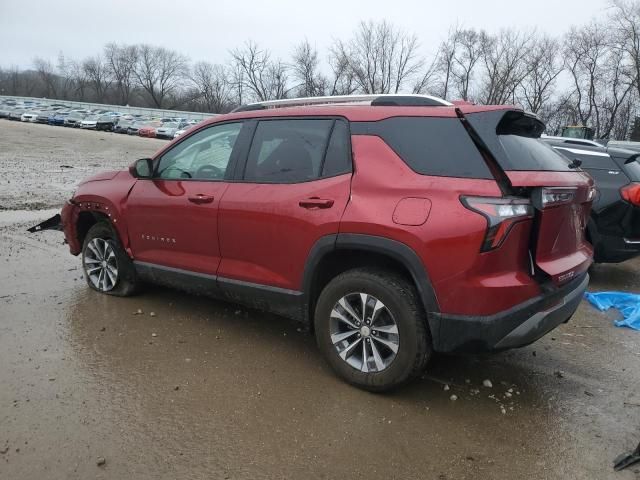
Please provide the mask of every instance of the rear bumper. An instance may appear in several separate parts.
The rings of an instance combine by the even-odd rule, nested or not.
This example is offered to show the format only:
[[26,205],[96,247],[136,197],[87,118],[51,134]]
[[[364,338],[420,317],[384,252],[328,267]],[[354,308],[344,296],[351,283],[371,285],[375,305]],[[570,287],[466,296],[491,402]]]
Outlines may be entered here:
[[510,309],[494,315],[480,317],[438,314],[439,326],[437,333],[434,337],[434,350],[446,353],[475,353],[497,351],[520,347],[533,343],[559,325],[569,320],[578,307],[589,282],[589,277],[587,273],[563,286]]

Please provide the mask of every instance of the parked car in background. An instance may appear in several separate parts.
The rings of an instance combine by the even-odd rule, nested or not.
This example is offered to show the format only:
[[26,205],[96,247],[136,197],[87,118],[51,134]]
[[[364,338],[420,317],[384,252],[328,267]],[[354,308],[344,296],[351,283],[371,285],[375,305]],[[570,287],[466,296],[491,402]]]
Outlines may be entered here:
[[175,138],[175,133],[179,130],[187,127],[187,122],[166,122],[156,129],[156,138],[171,139]]
[[120,117],[115,123],[113,131],[116,133],[128,133],[128,129],[132,126],[134,122],[133,119],[126,118]]
[[186,133],[191,127],[192,126],[186,126],[176,131],[173,138],[178,138]]
[[138,130],[138,135],[143,137],[156,138],[156,129],[160,127],[163,124],[159,121],[153,121],[151,122],[147,122],[143,127]]
[[17,121],[21,121],[22,114],[25,112],[25,108],[14,108],[14,109],[10,111],[8,118],[10,120]]
[[82,121],[86,116],[85,114],[77,112],[70,112],[66,117],[64,120],[64,124],[62,124],[66,127],[80,127],[80,125]]
[[587,226],[587,237],[594,247],[594,261],[600,263],[615,263],[624,261],[640,254],[640,152],[611,146],[605,147],[594,141],[559,137],[546,137],[542,139],[565,156],[569,163],[574,162],[591,175],[594,180],[597,191]]
[[48,121],[50,125],[60,126],[64,125],[64,122],[66,118],[69,114],[69,112],[63,112],[57,112],[49,116]]
[[35,123],[37,119],[38,115],[38,112],[33,110],[28,110],[23,112],[21,116],[21,120],[22,122],[26,122]]
[[140,129],[145,127],[149,124],[149,120],[148,120],[142,119],[144,120],[140,120],[134,121],[132,125],[127,129],[127,133],[130,135],[138,135],[138,133]]
[[49,110],[42,110],[37,113],[36,119],[36,123],[44,123],[44,124],[48,123],[48,119],[49,117],[53,112]]
[[96,129],[97,123],[99,116],[94,114],[90,114],[92,115],[87,115],[80,123],[80,128],[85,129]]
[[[420,95],[363,96],[282,100],[241,107],[236,113],[205,121],[151,158],[138,160],[126,171],[102,173],[82,182],[62,211],[61,220],[71,253],[81,256],[87,285],[100,293],[123,296],[133,294],[141,281],[153,281],[246,304],[294,318],[314,331],[319,350],[337,374],[351,384],[376,392],[393,388],[421,374],[433,352],[474,352],[503,350],[528,345],[571,318],[580,303],[588,283],[593,251],[583,232],[595,193],[592,179],[539,138],[545,125],[536,117],[510,106],[453,105],[441,99]],[[312,102],[331,102],[342,104],[313,106]]]
[[117,116],[105,114],[107,115],[102,115],[98,117],[96,124],[96,129],[100,131],[113,131],[114,127],[118,120]]
[[9,105],[5,105],[5,106],[0,107],[0,118],[8,118],[14,107]]

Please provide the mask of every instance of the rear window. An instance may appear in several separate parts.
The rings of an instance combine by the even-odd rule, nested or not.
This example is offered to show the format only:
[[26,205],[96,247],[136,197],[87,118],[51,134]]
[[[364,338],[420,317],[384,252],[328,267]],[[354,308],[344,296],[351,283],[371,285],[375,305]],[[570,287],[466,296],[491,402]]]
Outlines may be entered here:
[[571,171],[569,164],[566,159],[545,142],[537,138],[515,135],[498,135],[498,139],[506,154],[506,164],[500,164],[506,170],[522,170],[527,171],[532,170],[541,171]]
[[485,161],[461,122],[458,118],[424,117],[396,117],[374,122],[352,122],[352,134],[376,135],[382,138],[413,171],[423,175],[489,179],[493,178]]

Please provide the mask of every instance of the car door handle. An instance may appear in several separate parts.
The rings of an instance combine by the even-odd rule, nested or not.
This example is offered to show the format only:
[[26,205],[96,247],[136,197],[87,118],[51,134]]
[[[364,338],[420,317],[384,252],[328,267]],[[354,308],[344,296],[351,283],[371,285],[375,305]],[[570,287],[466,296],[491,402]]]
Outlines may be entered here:
[[332,207],[335,201],[331,199],[323,199],[314,197],[299,201],[299,206],[303,208],[310,209],[318,208],[320,209],[324,209]]
[[200,204],[210,203],[214,201],[214,197],[212,196],[201,194],[197,194],[188,197],[188,200],[193,203]]

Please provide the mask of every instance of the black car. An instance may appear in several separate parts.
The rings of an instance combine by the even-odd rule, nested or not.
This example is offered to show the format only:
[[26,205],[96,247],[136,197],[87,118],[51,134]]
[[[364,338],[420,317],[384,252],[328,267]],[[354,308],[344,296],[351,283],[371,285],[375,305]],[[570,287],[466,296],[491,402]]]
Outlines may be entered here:
[[134,121],[133,119],[119,118],[114,126],[113,132],[117,133],[128,133],[128,129],[133,125]]
[[611,146],[606,147],[592,141],[555,137],[542,137],[545,141],[593,177],[597,189],[597,193],[587,227],[587,234],[595,249],[594,260],[600,263],[618,263],[634,257],[640,254],[640,152]]
[[114,127],[117,122],[117,117],[109,115],[102,115],[97,119],[96,126],[96,130],[101,131],[99,130],[108,131],[113,131]]

